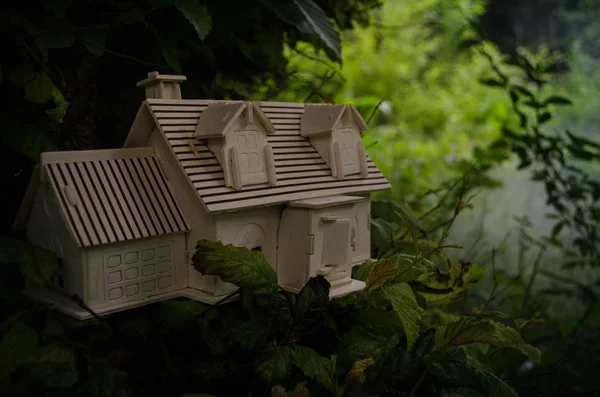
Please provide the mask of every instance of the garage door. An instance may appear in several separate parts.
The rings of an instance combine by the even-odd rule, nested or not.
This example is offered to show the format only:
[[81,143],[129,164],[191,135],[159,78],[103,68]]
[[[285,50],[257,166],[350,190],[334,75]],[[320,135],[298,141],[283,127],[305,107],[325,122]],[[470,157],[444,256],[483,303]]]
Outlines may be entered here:
[[104,254],[104,280],[106,301],[112,303],[142,299],[152,295],[172,291],[175,285],[172,256],[173,245],[158,245],[154,247],[147,247],[137,250],[125,250]]

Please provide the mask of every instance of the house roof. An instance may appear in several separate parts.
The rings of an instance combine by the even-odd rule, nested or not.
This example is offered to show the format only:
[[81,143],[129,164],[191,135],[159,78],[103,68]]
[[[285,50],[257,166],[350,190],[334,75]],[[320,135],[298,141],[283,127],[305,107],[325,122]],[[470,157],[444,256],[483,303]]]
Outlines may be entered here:
[[[195,130],[201,115],[214,100],[193,100],[147,99],[142,105],[125,144],[126,147],[145,145],[155,125],[159,127],[166,141],[176,156],[190,183],[209,212],[214,213],[285,203],[299,200],[336,195],[367,193],[391,188],[389,183],[369,157],[368,162],[369,173],[365,179],[358,175],[348,176],[341,180],[333,178],[331,170],[307,138],[300,135],[300,125],[305,106],[301,103],[256,102],[275,128],[275,133],[266,136],[273,149],[277,180],[277,185],[272,187],[267,184],[244,186],[240,191],[225,186],[223,170],[216,157],[206,146],[206,140],[195,139]],[[192,146],[196,149],[198,153],[193,153]]]
[[135,148],[128,149],[57,152],[43,153],[41,158],[42,178],[50,183],[63,217],[78,246],[86,247],[191,230],[168,184],[151,148]]
[[245,112],[249,114],[251,118],[255,119],[262,124],[265,129],[267,134],[271,134],[275,132],[275,128],[270,121],[264,114],[259,107],[250,102],[237,102],[216,102],[209,105],[202,113],[202,117],[200,117],[195,130],[196,137],[200,139],[207,138],[220,137],[224,135],[235,121]]
[[367,130],[368,126],[358,111],[354,106],[347,104],[338,105],[326,104],[306,104],[300,127],[301,135],[306,137],[328,133],[332,132],[336,127],[346,112],[348,112],[351,118],[357,125],[360,132]]

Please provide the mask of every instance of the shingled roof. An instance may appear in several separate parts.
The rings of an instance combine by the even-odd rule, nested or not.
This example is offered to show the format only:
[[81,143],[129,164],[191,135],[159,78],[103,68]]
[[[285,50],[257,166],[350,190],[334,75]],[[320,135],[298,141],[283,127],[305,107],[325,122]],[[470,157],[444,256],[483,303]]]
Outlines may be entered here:
[[[391,186],[369,157],[368,162],[368,176],[363,179],[360,175],[348,176],[342,181],[333,177],[331,170],[307,138],[300,136],[300,121],[305,108],[303,103],[256,102],[276,129],[276,133],[266,136],[273,149],[277,179],[277,185],[272,187],[267,184],[245,186],[240,191],[225,186],[223,170],[218,160],[206,145],[206,141],[196,139],[194,133],[200,117],[209,104],[222,101],[206,100],[162,99],[147,99],[142,105],[125,145],[127,147],[143,145],[156,123],[176,156],[186,175],[209,212],[216,213],[254,207],[272,205],[312,198],[343,194],[357,194],[389,189]],[[197,153],[193,152],[191,142]]]
[[177,202],[153,153],[152,148],[58,152],[43,153],[41,161],[42,169],[42,177],[49,181],[61,212],[69,229],[78,245],[86,247],[191,230]]

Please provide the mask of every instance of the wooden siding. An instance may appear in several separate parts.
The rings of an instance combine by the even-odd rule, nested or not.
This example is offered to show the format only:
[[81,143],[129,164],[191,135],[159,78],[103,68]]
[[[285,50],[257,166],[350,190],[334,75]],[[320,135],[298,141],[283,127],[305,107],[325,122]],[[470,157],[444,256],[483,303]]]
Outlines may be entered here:
[[[259,206],[280,204],[291,201],[340,194],[365,193],[389,189],[390,185],[369,157],[368,162],[368,174],[366,178],[362,178],[358,175],[339,180],[333,177],[330,169],[309,141],[300,135],[300,124],[305,104],[291,103],[263,102],[257,103],[276,129],[276,133],[266,136],[273,149],[277,179],[277,185],[272,187],[267,184],[247,186],[239,191],[225,186],[223,170],[216,157],[208,148],[205,140],[195,140],[194,132],[200,116],[210,103],[219,102],[212,100],[178,100],[148,99],[147,103],[167,141],[176,155],[180,165],[196,189],[200,197],[210,212],[224,212]],[[191,143],[195,148],[197,153],[193,152]]]
[[[146,150],[140,157],[131,155],[131,149],[117,149],[104,159],[100,158],[86,159],[85,152],[73,152],[73,158],[63,157],[58,161],[49,161],[44,164],[46,176],[51,185],[62,213],[78,245],[86,247],[191,230],[174,196],[156,159]],[[120,157],[119,152],[128,154]]]

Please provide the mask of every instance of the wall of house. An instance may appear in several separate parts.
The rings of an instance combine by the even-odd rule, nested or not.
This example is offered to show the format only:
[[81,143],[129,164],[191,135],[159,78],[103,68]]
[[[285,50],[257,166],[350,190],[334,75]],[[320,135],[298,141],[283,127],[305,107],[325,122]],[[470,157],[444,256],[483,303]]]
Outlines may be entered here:
[[309,210],[302,208],[287,207],[282,213],[278,239],[277,268],[279,284],[286,289],[297,293],[304,285],[310,276],[308,275],[309,258],[314,251],[315,239],[310,237]]
[[197,241],[204,239],[212,240],[216,240],[216,223],[213,215],[209,214],[203,206],[194,189],[187,178],[182,172],[175,156],[165,141],[160,131],[156,127],[148,140],[148,146],[152,147],[157,155],[161,166],[166,175],[168,182],[176,197],[189,223],[191,230],[186,237],[186,248],[188,259],[188,283],[189,287],[199,289],[211,293],[215,292],[217,278],[213,276],[205,276],[195,270],[191,264],[191,259],[195,251]]
[[[225,244],[232,244],[236,246],[243,246],[249,249],[259,249],[275,270],[277,270],[277,256],[278,234],[280,219],[283,206],[272,206],[274,207],[255,208],[216,215],[216,235],[218,240]],[[216,295],[223,295],[233,292],[237,287],[231,284],[218,280],[216,286]]]
[[66,226],[51,188],[47,183],[42,182],[37,192],[31,213],[27,223],[27,233],[28,241],[32,244],[55,252],[62,263],[62,278],[65,291],[70,295],[76,294],[83,298],[85,293],[83,282],[83,268],[85,264],[85,256],[83,251],[74,241]]
[[186,262],[185,251],[186,244],[185,233],[175,233],[166,235],[156,236],[113,244],[93,247],[87,250],[87,266],[84,278],[88,295],[87,304],[93,310],[99,308],[144,300],[151,297],[186,288],[188,283],[188,266]]
[[366,198],[362,201],[354,204],[355,206],[355,218],[357,226],[357,247],[353,259],[353,264],[359,264],[371,258],[371,236],[370,231],[371,225],[371,199],[369,194],[366,195],[358,195]]

